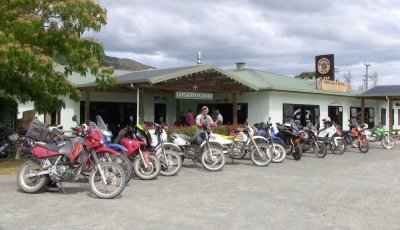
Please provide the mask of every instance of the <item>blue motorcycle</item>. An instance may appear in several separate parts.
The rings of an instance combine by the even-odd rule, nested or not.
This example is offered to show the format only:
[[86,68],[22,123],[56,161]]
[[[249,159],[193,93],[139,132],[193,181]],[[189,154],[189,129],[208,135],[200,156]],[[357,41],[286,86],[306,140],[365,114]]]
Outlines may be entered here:
[[128,157],[125,154],[127,150],[124,146],[121,145],[116,143],[112,143],[112,139],[113,133],[109,130],[108,130],[107,126],[99,114],[98,116],[97,114],[96,119],[97,126],[102,133],[103,137],[104,144],[108,147],[117,151],[121,154],[118,156],[111,154],[110,155],[112,161],[122,166],[124,169],[126,176],[127,180],[126,182],[127,184],[130,180],[132,175],[132,164]]
[[272,123],[270,122],[271,118],[270,117],[267,123],[263,122],[254,125],[258,130],[255,135],[263,136],[267,139],[268,143],[272,146],[274,155],[272,161],[272,162],[276,163],[280,163],[283,162],[286,157],[286,150],[285,148],[286,144],[280,137],[276,135],[274,130],[272,127]]

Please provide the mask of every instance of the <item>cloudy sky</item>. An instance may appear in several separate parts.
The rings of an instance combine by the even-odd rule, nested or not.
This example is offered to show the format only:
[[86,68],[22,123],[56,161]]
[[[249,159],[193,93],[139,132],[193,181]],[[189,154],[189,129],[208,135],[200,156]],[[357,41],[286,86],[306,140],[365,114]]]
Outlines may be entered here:
[[145,64],[158,68],[185,66],[195,64],[198,50],[202,52],[203,63],[212,63],[225,68],[234,68],[235,62],[245,62],[247,67],[290,76],[296,75],[304,71],[315,71],[315,55],[335,54],[335,67],[339,69],[338,76],[343,80],[343,74],[350,72],[354,79],[354,85],[360,85],[365,71],[365,63],[371,64],[369,71],[370,75],[377,73],[379,77],[379,84],[400,84],[400,0],[379,0],[349,1],[341,0],[331,1],[309,0],[240,0],[236,1],[228,0],[172,0],[168,1],[142,0],[100,0],[101,5],[108,10],[108,23],[98,34],[89,34],[103,43],[107,54],[111,56],[130,58]]

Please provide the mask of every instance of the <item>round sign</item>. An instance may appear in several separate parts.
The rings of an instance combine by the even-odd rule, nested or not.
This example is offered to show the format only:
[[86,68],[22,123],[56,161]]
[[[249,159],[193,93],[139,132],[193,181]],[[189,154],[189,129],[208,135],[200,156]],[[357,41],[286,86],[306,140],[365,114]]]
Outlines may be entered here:
[[322,74],[327,74],[330,70],[331,66],[330,62],[328,58],[322,58],[318,60],[317,67],[319,73]]

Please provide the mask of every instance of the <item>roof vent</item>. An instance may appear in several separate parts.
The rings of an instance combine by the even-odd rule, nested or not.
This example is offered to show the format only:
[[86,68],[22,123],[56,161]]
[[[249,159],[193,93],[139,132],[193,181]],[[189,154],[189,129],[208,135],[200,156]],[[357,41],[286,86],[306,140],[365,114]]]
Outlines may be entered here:
[[239,62],[237,63],[236,64],[236,71],[240,71],[245,70],[245,63],[243,62]]
[[201,51],[199,51],[198,54],[198,58],[197,62],[198,66],[200,64],[202,64],[201,55]]

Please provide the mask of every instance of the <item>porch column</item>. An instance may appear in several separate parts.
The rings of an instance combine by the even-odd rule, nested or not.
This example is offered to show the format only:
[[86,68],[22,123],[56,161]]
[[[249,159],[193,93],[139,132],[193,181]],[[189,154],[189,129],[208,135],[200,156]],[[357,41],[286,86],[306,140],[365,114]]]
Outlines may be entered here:
[[233,117],[232,115],[233,121],[233,125],[237,125],[237,93],[233,93],[232,96],[232,100],[233,104],[232,102],[233,106],[232,111]]
[[364,123],[365,123],[365,99],[363,98],[361,98],[361,122]]
[[144,121],[144,101],[145,93],[144,88],[141,88],[139,92],[139,115],[138,113],[139,117],[139,123],[144,123],[145,119]]
[[393,117],[393,102],[392,97],[388,97],[388,101],[389,107],[388,105],[389,121],[388,119],[389,130],[390,132],[393,131],[393,124],[394,124],[393,120],[394,122]]
[[180,99],[176,99],[176,121],[179,122],[180,122],[180,111],[181,113],[180,104]]
[[84,93],[85,95],[85,105],[84,118],[84,122],[87,123],[89,122],[90,114],[90,93],[89,89],[85,89]]

